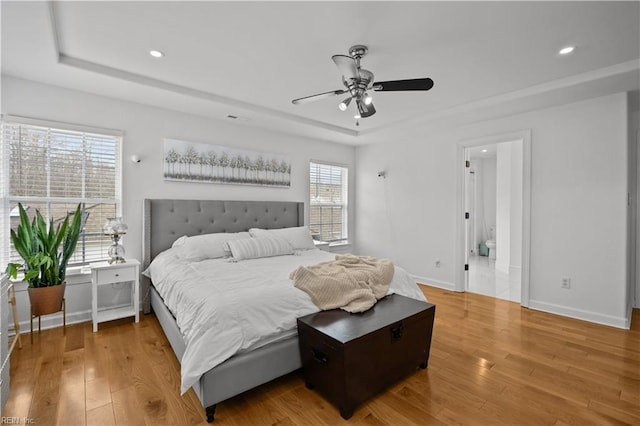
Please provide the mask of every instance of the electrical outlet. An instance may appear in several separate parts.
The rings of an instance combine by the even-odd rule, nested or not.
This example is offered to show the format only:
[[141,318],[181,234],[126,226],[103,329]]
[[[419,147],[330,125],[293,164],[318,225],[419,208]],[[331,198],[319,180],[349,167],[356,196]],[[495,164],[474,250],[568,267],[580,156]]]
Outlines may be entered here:
[[571,287],[571,278],[567,277],[563,277],[561,280],[561,287],[565,289],[570,289]]
[[435,266],[439,268],[441,266],[441,262],[440,259],[436,259],[435,262]]

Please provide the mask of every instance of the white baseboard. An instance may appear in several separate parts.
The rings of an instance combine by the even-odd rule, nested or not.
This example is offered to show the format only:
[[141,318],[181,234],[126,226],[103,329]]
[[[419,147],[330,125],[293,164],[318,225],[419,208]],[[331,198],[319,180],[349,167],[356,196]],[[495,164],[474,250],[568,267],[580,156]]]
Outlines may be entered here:
[[415,275],[410,274],[414,279],[417,283],[422,284],[428,285],[434,287],[440,288],[452,291],[455,291],[455,285],[452,283]]
[[529,308],[541,311],[568,317],[609,326],[624,329],[630,329],[630,317],[626,318],[617,317],[594,312],[577,309],[545,302],[529,299]]
[[[62,312],[53,314],[44,316],[41,319],[41,330],[49,329],[63,326],[63,321]],[[92,321],[91,310],[67,313],[66,318],[66,324],[68,325],[90,321]],[[26,334],[30,332],[30,321],[22,321],[18,324],[20,325],[21,334]],[[38,326],[38,319],[34,317],[33,324],[34,332],[37,332]],[[10,328],[13,323],[9,322]]]

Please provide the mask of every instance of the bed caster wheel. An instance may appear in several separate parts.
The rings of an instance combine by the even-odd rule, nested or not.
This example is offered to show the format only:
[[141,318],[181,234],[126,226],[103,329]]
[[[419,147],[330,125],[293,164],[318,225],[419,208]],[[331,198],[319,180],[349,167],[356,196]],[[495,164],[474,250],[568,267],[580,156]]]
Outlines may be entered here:
[[421,369],[426,369],[427,367],[428,362],[426,361],[425,361],[421,363],[420,362],[419,367]]
[[215,410],[216,410],[216,406],[215,404],[213,405],[208,407],[207,406],[205,410],[206,412],[207,422],[210,423],[214,422]]
[[314,389],[315,386],[310,382],[309,381],[305,381],[305,385],[307,389],[312,389],[310,390]]

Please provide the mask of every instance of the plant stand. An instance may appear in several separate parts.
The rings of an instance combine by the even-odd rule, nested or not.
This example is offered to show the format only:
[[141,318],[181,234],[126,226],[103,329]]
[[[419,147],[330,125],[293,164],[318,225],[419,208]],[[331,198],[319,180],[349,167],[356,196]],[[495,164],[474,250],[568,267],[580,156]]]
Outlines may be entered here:
[[[30,314],[30,329],[31,343],[33,343],[33,319],[37,317],[38,319],[38,332],[40,335],[41,327],[41,316],[43,315],[34,315],[32,311]],[[65,300],[63,297],[62,302],[62,308],[61,310],[63,314],[63,334],[66,334],[66,307]],[[47,314],[48,315],[59,312],[61,311],[58,311]]]
[[14,327],[13,329],[15,333],[13,341],[9,350],[9,355],[17,343],[19,349],[22,349],[21,334],[18,315],[17,310],[14,284],[11,283],[8,290],[9,303],[12,307],[12,314],[14,323]]

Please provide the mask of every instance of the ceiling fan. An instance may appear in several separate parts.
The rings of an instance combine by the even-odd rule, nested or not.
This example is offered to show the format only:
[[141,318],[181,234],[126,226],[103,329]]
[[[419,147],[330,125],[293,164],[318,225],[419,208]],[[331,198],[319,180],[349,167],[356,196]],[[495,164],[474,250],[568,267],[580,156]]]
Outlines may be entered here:
[[358,119],[372,116],[376,111],[373,105],[370,91],[425,91],[431,89],[435,83],[429,78],[423,78],[374,82],[374,73],[360,67],[360,59],[367,54],[368,50],[367,46],[361,45],[354,45],[349,50],[349,56],[339,54],[333,55],[332,59],[342,74],[343,85],[347,88],[317,94],[292,100],[294,105],[345,94],[349,95],[339,105],[339,110],[346,111],[351,101],[355,104],[357,111],[354,118]]

